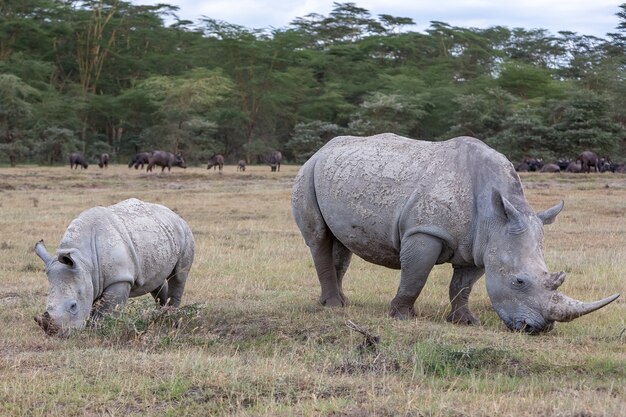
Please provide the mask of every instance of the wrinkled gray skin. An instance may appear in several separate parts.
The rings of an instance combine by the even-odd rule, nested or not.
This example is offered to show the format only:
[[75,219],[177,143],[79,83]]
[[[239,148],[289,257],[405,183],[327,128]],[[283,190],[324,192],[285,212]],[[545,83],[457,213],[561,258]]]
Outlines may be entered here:
[[167,166],[169,172],[172,166],[177,166],[182,168],[186,168],[185,162],[183,158],[180,154],[174,154],[170,152],[162,151],[153,151],[149,157],[149,163],[146,171],[152,171],[153,166],[157,165],[162,167],[162,173]]
[[141,169],[143,169],[145,165],[149,164],[149,158],[151,154],[151,152],[142,152],[135,154],[129,163],[128,166],[130,168],[134,166],[135,169],[138,169],[141,165]]
[[110,154],[104,153],[99,156],[99,161],[98,166],[101,168],[108,168],[109,158],[110,158],[109,155]]
[[415,315],[414,305],[434,264],[451,263],[454,270],[449,290],[452,310],[447,319],[453,323],[480,324],[468,307],[468,297],[475,282],[485,273],[487,290],[494,309],[509,328],[532,333],[549,330],[555,321],[568,321],[602,307],[615,299],[618,295],[593,303],[581,303],[555,291],[565,278],[565,273],[548,273],[543,257],[543,224],[551,223],[562,208],[563,202],[543,212],[535,213],[526,200],[519,177],[511,164],[505,157],[473,137],[461,137],[442,142],[426,142],[403,138],[392,134],[383,134],[368,138],[337,137],[324,146],[304,164],[295,180],[292,201],[294,218],[311,252],[321,287],[321,303],[327,306],[343,306],[347,302],[342,290],[342,281],[353,253],[369,262],[401,270],[400,287],[389,308],[392,316],[403,318]]
[[188,274],[194,258],[194,238],[188,225],[181,217],[162,205],[148,203],[135,199],[129,199],[108,207],[96,207],[83,212],[71,222],[59,244],[55,255],[50,255],[41,241],[35,246],[36,253],[44,262],[49,283],[49,292],[46,310],[43,315],[35,317],[35,321],[49,334],[66,335],[71,329],[82,329],[89,318],[96,319],[124,306],[129,298],[150,293],[160,305],[179,306]]
[[219,171],[222,171],[224,163],[224,159],[223,155],[219,154],[214,154],[209,160],[208,162],[207,169],[210,169],[211,167],[215,168],[219,168]]
[[71,169],[77,169],[79,165],[83,169],[87,169],[88,167],[88,163],[86,159],[82,154],[78,153],[72,153],[69,158]]
[[243,160],[239,160],[237,166],[237,171],[244,171],[245,173],[246,167],[246,161],[242,159]]

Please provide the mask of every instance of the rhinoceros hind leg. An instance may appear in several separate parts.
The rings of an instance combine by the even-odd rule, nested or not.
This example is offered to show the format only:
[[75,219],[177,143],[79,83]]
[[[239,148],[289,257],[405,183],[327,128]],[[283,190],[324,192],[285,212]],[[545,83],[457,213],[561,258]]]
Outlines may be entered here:
[[416,316],[414,304],[425,284],[430,273],[441,253],[443,246],[440,238],[425,234],[414,234],[403,238],[402,237],[400,254],[401,270],[401,281],[396,295],[390,305],[389,313],[392,317],[400,319],[406,319]]
[[181,257],[175,266],[166,283],[167,287],[167,305],[175,307],[179,307],[180,305],[187,278],[193,262],[194,254],[193,246],[189,249],[185,250],[181,255]]
[[165,306],[168,301],[168,284],[166,281],[165,283],[156,289],[150,292],[156,302],[161,306]]
[[472,267],[456,268],[455,266],[452,279],[450,283],[449,293],[451,304],[451,312],[447,318],[448,321],[456,324],[475,325],[480,325],[480,321],[471,312],[468,305],[468,301],[470,293],[474,284],[484,273],[484,269],[479,267]]
[[[310,247],[313,260],[321,287],[320,303],[325,306],[330,307],[345,307],[346,301],[341,288],[341,281],[350,261],[350,255],[346,248],[337,241],[327,229],[323,237],[311,243]],[[338,276],[339,271],[340,279]]]
[[344,306],[347,304],[347,299],[343,293],[342,284],[343,278],[351,262],[352,252],[347,248],[337,239],[333,239],[333,258],[335,267],[337,283],[338,288],[340,297]]

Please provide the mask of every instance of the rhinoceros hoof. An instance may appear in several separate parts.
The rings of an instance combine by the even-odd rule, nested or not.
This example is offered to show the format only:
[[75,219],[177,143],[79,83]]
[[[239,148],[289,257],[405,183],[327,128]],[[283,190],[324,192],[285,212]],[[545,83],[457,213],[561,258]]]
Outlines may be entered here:
[[391,305],[389,312],[390,316],[397,319],[401,320],[405,320],[410,319],[416,316],[416,314],[413,306],[401,306]]
[[479,325],[481,324],[480,320],[468,312],[454,312],[447,316],[447,321],[455,324],[468,325]]
[[346,303],[345,301],[340,298],[336,297],[330,297],[332,298],[323,299],[321,300],[321,304],[326,307],[344,307]]

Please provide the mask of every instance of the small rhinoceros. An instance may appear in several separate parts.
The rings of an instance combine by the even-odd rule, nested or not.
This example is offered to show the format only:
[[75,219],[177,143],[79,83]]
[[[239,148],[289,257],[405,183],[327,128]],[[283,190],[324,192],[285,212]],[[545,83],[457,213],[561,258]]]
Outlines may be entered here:
[[584,303],[570,298],[556,291],[565,278],[565,272],[549,273],[542,256],[543,225],[551,223],[563,207],[563,202],[543,212],[535,213],[526,200],[520,179],[511,163],[502,155],[475,138],[459,137],[443,142],[424,142],[387,133],[371,137],[337,137],[325,145],[304,164],[296,178],[292,198],[292,207],[295,220],[311,252],[321,287],[321,303],[328,306],[343,306],[346,300],[342,290],[342,281],[353,253],[374,264],[401,270],[400,286],[390,306],[390,315],[403,318],[415,315],[414,305],[434,264],[451,263],[454,271],[449,289],[452,310],[447,320],[457,323],[480,324],[468,308],[468,298],[473,285],[485,272],[488,295],[498,315],[510,329],[534,333],[551,329],[555,321],[568,321],[603,307],[617,298],[619,294],[591,303]]
[[55,256],[49,255],[42,240],[35,245],[35,252],[44,261],[50,287],[46,310],[43,315],[35,317],[35,321],[49,334],[67,334],[70,329],[82,329],[90,317],[95,319],[125,305],[129,297],[135,297],[149,293],[162,305],[179,306],[187,277],[194,258],[194,239],[188,224],[174,212],[161,205],[143,202],[137,199],[128,199],[112,206],[91,208],[83,212],[71,222],[60,242]]

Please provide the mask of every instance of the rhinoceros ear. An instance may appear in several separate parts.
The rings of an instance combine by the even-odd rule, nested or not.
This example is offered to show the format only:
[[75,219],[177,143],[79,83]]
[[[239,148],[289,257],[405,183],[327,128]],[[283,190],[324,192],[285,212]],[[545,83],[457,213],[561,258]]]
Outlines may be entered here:
[[507,231],[513,234],[519,234],[523,232],[527,229],[527,222],[523,215],[507,199],[501,195],[499,191],[494,188],[492,191],[492,202],[495,213],[500,217],[507,221]]
[[72,254],[69,252],[65,253],[63,253],[58,255],[58,261],[70,267],[70,268],[74,267],[75,263],[74,259],[72,258]]
[[546,210],[541,212],[537,212],[537,215],[544,225],[553,223],[557,216],[564,207],[564,201],[562,200],[558,204]]

